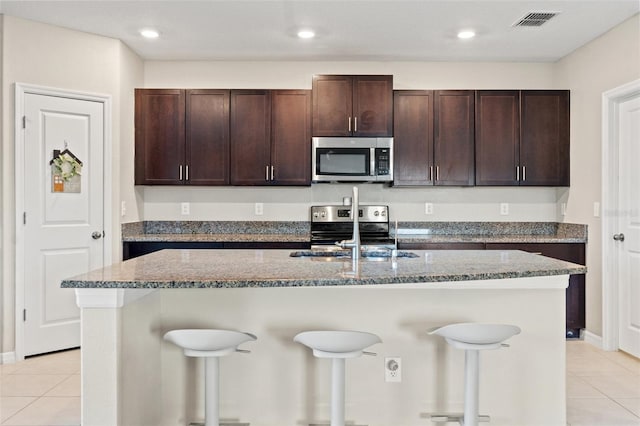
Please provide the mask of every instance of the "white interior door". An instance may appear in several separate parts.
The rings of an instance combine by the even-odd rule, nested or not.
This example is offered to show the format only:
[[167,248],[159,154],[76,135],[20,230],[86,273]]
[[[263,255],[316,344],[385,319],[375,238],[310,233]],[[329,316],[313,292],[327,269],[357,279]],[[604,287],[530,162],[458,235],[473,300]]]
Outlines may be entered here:
[[[104,260],[104,196],[103,166],[104,126],[103,103],[62,97],[26,93],[24,97],[25,126],[24,133],[24,203],[25,209],[24,232],[24,356],[80,346],[80,320],[74,289],[60,289],[60,280],[103,266]],[[66,147],[82,164],[80,177],[76,179],[76,192],[54,192],[62,190],[73,190],[70,181],[57,186],[54,191],[51,162],[55,150],[63,151]]]
[[619,209],[618,232],[615,236],[619,252],[618,276],[619,280],[619,348],[640,358],[640,95],[635,97],[620,103],[618,131],[619,139]]

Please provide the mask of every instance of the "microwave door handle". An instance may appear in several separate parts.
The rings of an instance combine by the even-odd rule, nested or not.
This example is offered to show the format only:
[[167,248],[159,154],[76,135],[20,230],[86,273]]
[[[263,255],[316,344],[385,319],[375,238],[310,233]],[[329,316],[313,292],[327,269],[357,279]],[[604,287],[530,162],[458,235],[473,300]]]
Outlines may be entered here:
[[374,148],[370,148],[370,176],[375,176],[376,174],[376,149]]

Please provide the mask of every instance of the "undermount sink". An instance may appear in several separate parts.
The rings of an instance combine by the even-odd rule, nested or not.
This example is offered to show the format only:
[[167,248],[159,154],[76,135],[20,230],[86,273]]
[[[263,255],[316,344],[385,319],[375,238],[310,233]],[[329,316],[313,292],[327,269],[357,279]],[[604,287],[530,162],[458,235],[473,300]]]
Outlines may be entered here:
[[[295,251],[290,253],[290,257],[317,258],[323,259],[328,258],[347,259],[351,258],[351,250],[308,250],[306,251]],[[404,251],[399,251],[383,250],[366,250],[361,252],[361,258],[368,259],[381,259],[394,257],[403,258],[415,258],[419,256],[415,253]]]

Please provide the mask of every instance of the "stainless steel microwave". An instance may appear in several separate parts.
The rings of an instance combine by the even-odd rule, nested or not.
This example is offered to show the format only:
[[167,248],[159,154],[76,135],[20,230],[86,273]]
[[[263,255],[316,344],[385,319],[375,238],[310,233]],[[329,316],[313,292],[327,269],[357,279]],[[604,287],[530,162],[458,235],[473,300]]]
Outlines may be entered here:
[[393,180],[393,138],[387,137],[375,138],[353,137],[312,137],[312,181],[317,182],[329,182],[333,181],[348,182],[352,181],[367,182],[389,182]]

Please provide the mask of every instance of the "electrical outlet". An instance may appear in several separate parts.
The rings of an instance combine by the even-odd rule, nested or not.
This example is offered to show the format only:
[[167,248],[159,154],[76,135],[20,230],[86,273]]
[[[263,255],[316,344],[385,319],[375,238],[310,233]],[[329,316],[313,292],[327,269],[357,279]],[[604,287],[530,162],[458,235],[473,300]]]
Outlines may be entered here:
[[255,215],[263,215],[263,212],[264,208],[263,203],[255,203]]
[[433,214],[433,203],[426,202],[425,205],[425,213],[426,215],[430,215]]
[[503,215],[508,215],[509,213],[509,204],[507,203],[501,203],[500,206],[500,214]]
[[184,203],[181,203],[181,214],[184,215],[189,215],[190,213],[190,203],[186,202],[182,202]]
[[566,215],[566,210],[567,204],[565,203],[561,203],[561,215],[564,216]]
[[121,203],[121,215],[123,218],[126,214],[126,203],[127,202],[123,201]]
[[399,357],[386,357],[384,366],[385,372],[385,382],[402,382],[402,377],[401,358]]
[[600,203],[598,202],[594,202],[593,205],[593,211],[594,217],[600,217]]

